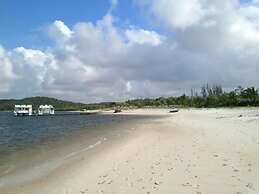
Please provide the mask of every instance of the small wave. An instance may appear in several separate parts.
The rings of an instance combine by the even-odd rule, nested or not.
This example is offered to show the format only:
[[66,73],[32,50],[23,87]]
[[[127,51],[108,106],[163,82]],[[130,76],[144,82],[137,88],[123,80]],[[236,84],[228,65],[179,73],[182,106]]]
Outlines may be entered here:
[[[78,151],[70,153],[71,154],[66,155],[64,159],[67,159],[79,154],[80,153],[87,151],[94,148],[95,147],[101,144],[103,142],[101,140],[97,141],[97,142],[86,147]],[[108,139],[104,138],[103,141],[105,141]]]
[[[24,170],[20,171],[20,173],[9,175],[6,176],[8,177],[0,177],[0,188],[6,186],[14,184],[17,184],[24,181],[29,181],[39,177],[43,174],[44,174],[52,170],[53,170],[62,164],[65,159],[68,159],[78,154],[94,148],[95,147],[101,144],[102,142],[107,140],[107,138],[103,138],[101,142],[101,140],[97,141],[97,142],[86,147],[75,152],[73,152],[67,155],[62,159],[64,160],[55,159],[39,165],[32,167],[32,169],[30,170]],[[3,172],[6,174],[13,170],[14,166],[11,166]]]
[[19,169],[19,171],[14,174],[13,173],[9,174],[6,174],[6,176],[0,177],[0,188],[2,187],[20,184],[20,183],[30,181],[36,179],[40,177],[44,174],[49,172],[53,170],[62,164],[62,162],[58,160],[52,160],[45,163],[43,163],[36,166],[33,166],[32,169]]
[[7,166],[9,167],[1,173],[0,176],[2,176],[6,174],[7,174],[12,171],[15,167],[14,165],[9,165],[11,166]]

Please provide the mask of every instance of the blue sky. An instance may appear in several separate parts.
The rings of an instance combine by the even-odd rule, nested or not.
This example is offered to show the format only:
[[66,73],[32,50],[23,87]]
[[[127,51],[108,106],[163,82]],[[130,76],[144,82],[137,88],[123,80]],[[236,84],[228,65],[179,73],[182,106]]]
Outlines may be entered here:
[[16,0],[0,0],[0,25],[2,30],[0,30],[0,43],[6,47],[10,48],[22,45],[26,47],[33,47],[38,46],[43,42],[38,42],[40,28],[44,25],[46,25],[56,20],[60,20],[65,21],[68,26],[72,25],[79,21],[94,21],[98,19],[105,14],[109,6],[109,2],[105,1],[98,1],[92,0],[88,1],[82,0],[73,1],[55,0],[56,1],[50,0],[28,0],[24,1]]
[[[106,13],[110,6],[110,2],[107,0],[78,0],[74,1],[54,0],[28,0],[24,1],[20,0],[0,0],[0,24],[1,28],[0,33],[0,43],[7,48],[13,48],[19,46],[30,47],[35,48],[44,46],[49,44],[40,33],[42,26],[47,25],[56,20],[60,20],[65,22],[67,26],[71,27],[78,22],[94,22],[102,18]],[[136,25],[145,25],[144,21],[139,18],[140,13],[136,11],[137,7],[129,0],[124,0],[119,3],[117,8],[113,14],[119,18],[117,22],[118,25],[127,25],[132,22]]]

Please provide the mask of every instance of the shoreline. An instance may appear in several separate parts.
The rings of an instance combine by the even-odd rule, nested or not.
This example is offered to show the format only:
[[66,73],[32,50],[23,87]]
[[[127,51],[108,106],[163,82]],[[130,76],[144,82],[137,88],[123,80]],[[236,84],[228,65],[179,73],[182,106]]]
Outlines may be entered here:
[[257,128],[259,121],[259,109],[254,108],[238,109],[220,109],[184,109],[177,113],[170,114],[164,109],[150,109],[128,110],[118,114],[149,115],[156,115],[157,118],[145,122],[125,124],[132,129],[130,133],[113,141],[106,141],[101,145],[89,151],[76,154],[70,161],[59,167],[49,174],[37,180],[6,189],[0,188],[0,193],[27,194],[39,194],[48,193],[52,194],[65,193],[69,194],[80,193],[169,193],[196,193],[258,193],[259,187],[258,179],[259,161],[259,132]]
[[[78,137],[73,137],[68,144],[64,141],[59,141],[50,146],[56,148],[43,157],[37,158],[37,160],[44,160],[42,161],[31,161],[31,157],[35,157],[35,152],[32,156],[31,153],[25,153],[29,159],[28,163],[16,170],[9,173],[9,168],[0,177],[0,192],[9,192],[11,191],[16,192],[16,189],[23,185],[30,185],[53,173],[58,169],[71,164],[74,161],[84,159],[89,160],[99,154],[104,149],[109,149],[109,147],[120,142],[128,139],[128,136],[130,136],[134,129],[134,126],[140,122],[143,123],[147,122],[150,118],[143,115],[138,115],[143,117],[136,118],[126,117],[128,120],[122,121],[122,123],[118,122],[112,123],[103,123],[94,128],[95,132],[96,131],[102,130],[97,133],[106,132],[101,135],[98,135],[94,138],[83,135]],[[58,156],[55,156],[55,153],[58,153]],[[109,112],[108,115],[112,115]],[[113,115],[116,117],[117,115]]]

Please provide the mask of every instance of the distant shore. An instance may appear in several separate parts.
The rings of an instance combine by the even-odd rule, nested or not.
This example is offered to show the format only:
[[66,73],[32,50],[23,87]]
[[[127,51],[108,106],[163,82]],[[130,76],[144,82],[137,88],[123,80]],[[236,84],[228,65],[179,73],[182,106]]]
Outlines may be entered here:
[[[132,130],[126,135],[105,143],[90,152],[80,152],[66,163],[45,176],[10,187],[0,187],[0,193],[25,194],[47,194],[108,193],[128,193],[132,194],[147,193],[159,193],[163,194],[176,193],[181,194],[192,193],[196,194],[217,193],[226,194],[233,193],[237,194],[252,193],[259,193],[259,129],[259,108],[239,108],[227,109],[221,108],[219,109],[182,109],[177,113],[168,113],[170,109],[148,109],[128,110],[118,114],[151,115],[155,118],[136,123],[131,123],[126,125],[122,123],[120,127],[127,127]],[[101,114],[113,114],[111,110]]]

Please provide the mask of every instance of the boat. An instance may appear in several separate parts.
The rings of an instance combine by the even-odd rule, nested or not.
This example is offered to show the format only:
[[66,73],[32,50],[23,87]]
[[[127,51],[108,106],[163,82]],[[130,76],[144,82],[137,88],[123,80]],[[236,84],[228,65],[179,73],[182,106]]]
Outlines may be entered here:
[[122,110],[118,108],[117,107],[114,111],[114,113],[118,113],[122,112]]
[[15,105],[14,111],[14,115],[17,116],[31,116],[32,114],[32,105]]
[[51,105],[40,105],[38,109],[38,115],[54,115],[55,113],[54,107]]
[[171,108],[169,112],[172,113],[180,112],[179,111],[179,109],[175,108]]

